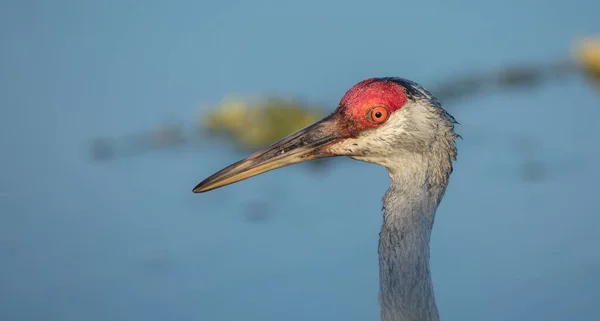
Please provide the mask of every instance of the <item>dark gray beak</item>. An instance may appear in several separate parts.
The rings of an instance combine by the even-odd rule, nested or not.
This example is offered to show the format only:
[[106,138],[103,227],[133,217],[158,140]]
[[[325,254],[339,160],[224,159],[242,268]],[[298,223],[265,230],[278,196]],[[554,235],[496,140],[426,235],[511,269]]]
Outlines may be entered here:
[[198,184],[193,190],[194,193],[201,193],[231,184],[269,171],[286,166],[319,158],[337,156],[330,153],[327,147],[342,137],[339,132],[334,116],[328,116],[322,120],[307,127],[242,160],[235,163],[219,171]]

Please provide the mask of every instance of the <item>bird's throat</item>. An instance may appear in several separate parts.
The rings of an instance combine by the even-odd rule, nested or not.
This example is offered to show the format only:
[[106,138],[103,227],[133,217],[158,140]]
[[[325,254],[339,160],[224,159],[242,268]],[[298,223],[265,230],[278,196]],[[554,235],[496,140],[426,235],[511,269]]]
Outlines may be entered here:
[[379,300],[381,309],[381,321],[438,321],[439,317],[435,301],[429,266],[429,244],[433,222],[438,201],[436,196],[432,195],[430,189],[406,188],[392,183],[384,199],[384,220],[380,234],[379,244],[380,288]]

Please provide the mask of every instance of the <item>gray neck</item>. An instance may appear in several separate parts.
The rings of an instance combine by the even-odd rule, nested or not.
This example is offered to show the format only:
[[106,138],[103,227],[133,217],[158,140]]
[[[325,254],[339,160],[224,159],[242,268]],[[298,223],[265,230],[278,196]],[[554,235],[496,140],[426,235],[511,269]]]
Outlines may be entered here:
[[[429,265],[430,251],[430,238],[437,207],[445,192],[449,176],[452,169],[451,158],[446,153],[443,157],[428,155],[413,156],[410,162],[399,160],[399,170],[388,168],[392,182],[384,197],[383,204],[385,213],[379,243],[380,286],[381,321],[438,321],[439,317],[436,305]],[[416,163],[414,157],[420,159]]]

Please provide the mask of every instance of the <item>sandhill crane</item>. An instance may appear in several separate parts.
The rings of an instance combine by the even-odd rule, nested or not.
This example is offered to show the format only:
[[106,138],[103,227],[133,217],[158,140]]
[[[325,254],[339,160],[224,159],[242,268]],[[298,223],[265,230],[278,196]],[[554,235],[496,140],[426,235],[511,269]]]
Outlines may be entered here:
[[204,192],[243,180],[280,167],[324,157],[345,156],[358,160],[378,164],[386,168],[392,181],[383,198],[384,217],[379,240],[379,290],[380,317],[381,321],[430,321],[439,320],[429,265],[430,254],[429,245],[436,210],[445,192],[457,153],[455,141],[459,136],[454,131],[455,120],[428,91],[419,85],[406,79],[388,77],[363,80],[346,92],[335,111],[329,116],[218,172],[204,180],[192,190],[196,193]]

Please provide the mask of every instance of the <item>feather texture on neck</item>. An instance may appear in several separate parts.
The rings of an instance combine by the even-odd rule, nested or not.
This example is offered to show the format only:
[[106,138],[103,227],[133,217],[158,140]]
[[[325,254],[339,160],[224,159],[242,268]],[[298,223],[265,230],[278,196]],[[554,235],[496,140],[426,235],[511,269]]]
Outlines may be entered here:
[[379,241],[380,289],[379,297],[382,321],[439,321],[439,316],[435,299],[429,264],[430,254],[430,238],[437,208],[445,192],[452,169],[452,163],[456,158],[456,149],[453,142],[457,136],[450,130],[437,131],[429,146],[419,151],[407,151],[386,164],[392,182],[383,199],[384,216]]

